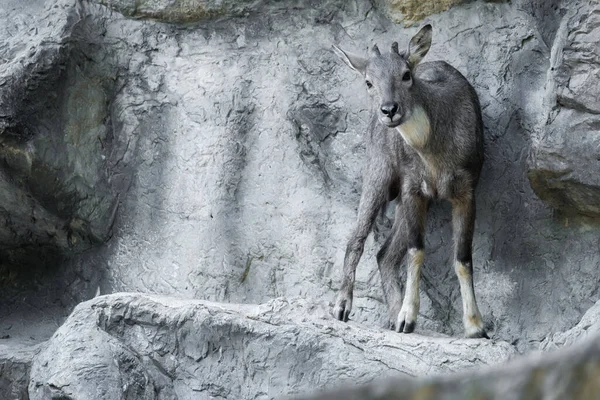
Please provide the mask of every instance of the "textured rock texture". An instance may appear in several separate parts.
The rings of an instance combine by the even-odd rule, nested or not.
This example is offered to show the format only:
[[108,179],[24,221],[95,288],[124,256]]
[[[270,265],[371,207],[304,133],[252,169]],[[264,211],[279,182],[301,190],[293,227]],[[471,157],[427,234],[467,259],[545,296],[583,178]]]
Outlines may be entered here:
[[34,357],[40,350],[41,345],[35,343],[30,340],[12,340],[7,335],[0,337],[0,398],[4,400],[19,400],[28,399],[28,387],[30,375],[30,368]]
[[564,332],[559,332],[549,335],[540,345],[540,349],[545,350],[555,349],[574,344],[574,343],[585,339],[592,340],[600,334],[600,302],[598,302],[586,312],[579,323],[574,327]]
[[110,166],[116,156],[111,153],[110,117],[107,112],[115,77],[110,77],[103,68],[85,58],[86,41],[80,38],[90,26],[82,26],[82,9],[78,3],[71,1],[8,1],[0,2],[0,139],[0,218],[3,222],[0,229],[0,336],[23,321],[39,320],[50,326],[54,315],[65,315],[65,308],[92,295],[96,288],[86,284],[97,271],[92,268],[76,271],[65,265],[70,256],[88,251],[108,239],[118,204],[118,178],[112,178],[116,170]]
[[[352,228],[361,188],[362,138],[368,119],[365,84],[332,54],[331,43],[358,53],[377,42],[383,50],[396,40],[403,46],[418,27],[407,28],[390,20],[387,1],[249,1],[5,0],[0,3],[0,218],[0,336],[48,338],[77,303],[95,294],[133,291],[233,303],[264,303],[276,297],[332,300],[336,291],[347,238]],[[493,339],[514,344],[519,350],[566,345],[559,332],[569,332],[598,300],[600,255],[598,127],[599,37],[597,0],[514,0],[510,2],[467,1],[426,17],[434,25],[433,44],[427,60],[445,59],[469,78],[479,94],[484,115],[487,157],[477,198],[478,214],[474,246],[475,284],[481,309]],[[450,212],[447,204],[434,204],[428,222],[419,323],[422,330],[457,336],[462,332],[458,283],[451,266]],[[385,324],[386,312],[374,256],[390,227],[391,206],[367,244],[357,277],[352,321],[373,330]],[[452,364],[463,357],[448,344],[440,347]]]
[[231,17],[240,15],[250,10],[257,9],[266,1],[254,0],[153,0],[99,0],[96,2],[107,6],[129,17],[138,18],[148,18],[175,23],[186,23],[224,16]]
[[97,298],[79,305],[61,328],[55,333],[32,366],[29,393],[30,399],[196,399],[273,399],[289,394],[309,392],[320,386],[327,387],[369,382],[376,377],[398,375],[421,376],[498,363],[515,354],[514,348],[505,342],[411,335],[398,335],[391,332],[365,328],[332,320],[327,304],[314,305],[300,299],[289,300],[277,299],[261,306],[225,304],[134,294],[115,294]]
[[439,1],[431,0],[391,0],[389,1],[381,2],[384,6],[387,6],[388,13],[394,21],[409,24],[419,21],[432,14],[438,13],[445,11],[453,5],[460,3],[464,0],[443,0]]
[[420,380],[410,379],[379,381],[363,388],[339,391],[315,396],[309,399],[318,400],[408,400],[496,399],[509,400],[532,399],[565,399],[580,400],[597,399],[600,393],[600,337],[596,334],[593,339],[579,345],[550,354],[539,354],[523,360],[514,361],[500,367],[489,368],[484,371],[455,374],[446,377]]
[[[95,65],[114,72],[117,90],[107,105],[113,148],[121,179],[132,178],[120,197],[113,237],[108,244],[73,262],[73,271],[100,270],[102,292],[141,291],[220,301],[260,303],[277,296],[334,297],[347,238],[354,221],[359,194],[367,100],[363,82],[341,64],[329,48],[333,42],[356,52],[377,40],[382,47],[397,39],[404,45],[412,31],[393,23],[369,2],[328,2],[317,8],[301,1],[290,15],[288,3],[272,3],[242,17],[209,19],[193,26],[127,18],[102,5],[84,3],[79,51],[97,62],[81,62],[93,78]],[[435,28],[433,47],[427,59],[446,59],[468,76],[478,90],[484,111],[487,159],[479,192],[475,247],[476,280],[482,311],[494,335],[525,348],[537,345],[549,332],[570,329],[597,299],[600,233],[596,227],[553,218],[554,210],[535,196],[527,176],[534,140],[549,129],[547,94],[552,55],[566,17],[587,13],[594,4],[506,3],[472,2],[429,17]],[[427,235],[421,327],[449,334],[461,333],[459,290],[450,262],[451,247],[448,205],[440,204],[433,208]],[[382,218],[378,234],[369,242],[359,269],[353,320],[381,327],[386,315],[374,256],[389,226],[389,218]]]
[[547,122],[537,135],[532,136],[533,150],[529,175],[533,187],[537,195],[559,209],[568,214],[581,214],[596,218],[600,217],[600,100],[597,89],[600,78],[600,19],[597,2],[584,2],[567,8],[558,28],[551,50],[550,66],[545,97]]
[[2,218],[6,221],[0,232],[4,266],[23,264],[29,268],[40,261],[39,252],[55,255],[89,247],[91,243],[107,240],[115,211],[117,193],[110,190],[107,162],[109,138],[107,107],[111,96],[109,77],[99,75],[101,67],[94,69],[94,77],[86,77],[83,66],[70,45],[80,37],[76,25],[82,22],[77,5],[67,1],[49,2],[43,8],[39,2],[9,2],[3,5],[1,36],[9,39],[0,49],[0,59],[3,63],[0,74],[0,156],[3,162],[1,179],[2,191]]

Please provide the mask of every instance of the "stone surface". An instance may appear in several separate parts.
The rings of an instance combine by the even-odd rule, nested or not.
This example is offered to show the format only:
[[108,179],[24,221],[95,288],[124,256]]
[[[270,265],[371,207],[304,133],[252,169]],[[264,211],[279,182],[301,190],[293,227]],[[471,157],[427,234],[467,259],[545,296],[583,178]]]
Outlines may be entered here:
[[454,374],[443,377],[424,379],[409,379],[379,380],[365,387],[335,391],[304,398],[306,400],[443,400],[463,399],[467,400],[484,399],[512,400],[529,399],[563,399],[582,400],[597,399],[600,393],[600,336],[592,334],[588,340],[575,346],[549,354],[538,354],[510,362],[504,365],[473,372]]
[[107,111],[114,79],[101,67],[84,58],[87,26],[81,24],[85,12],[76,1],[13,1],[0,3],[0,145],[0,218],[3,222],[0,228],[0,310],[0,331],[32,314],[43,320],[51,314],[65,314],[72,305],[91,296],[96,288],[87,284],[97,272],[90,269],[75,271],[65,265],[70,256],[89,251],[108,239],[116,213],[119,186],[118,171],[110,165],[114,160],[111,147],[110,120]]
[[551,52],[551,68],[548,73],[545,114],[548,121],[538,134],[532,136],[533,150],[529,173],[532,186],[538,196],[566,214],[580,214],[600,219],[600,100],[596,88],[600,79],[600,19],[597,2],[591,1],[576,2],[565,10],[565,15],[561,21]]
[[2,29],[0,36],[10,38],[0,49],[1,70],[0,75],[0,155],[3,165],[0,181],[2,188],[2,218],[7,222],[0,232],[5,263],[17,264],[20,256],[29,264],[35,263],[14,249],[45,247],[61,252],[75,248],[88,248],[90,242],[101,242],[107,239],[115,212],[117,192],[110,192],[107,159],[110,151],[109,122],[106,107],[110,100],[110,77],[100,75],[102,68],[84,67],[80,64],[84,45],[73,49],[71,44],[82,36],[77,27],[81,20],[80,9],[71,1],[43,2],[10,2],[2,5]]
[[162,21],[174,23],[185,23],[201,21],[211,18],[238,16],[253,10],[260,10],[260,6],[266,1],[256,0],[140,0],[99,0],[96,2],[107,6],[129,17],[138,18],[149,18]]
[[598,302],[586,312],[579,323],[572,328],[564,332],[557,332],[547,336],[540,345],[540,349],[545,350],[550,350],[568,346],[586,339],[590,340],[594,337],[600,335],[600,302]]
[[[361,137],[367,122],[367,94],[361,79],[343,65],[330,50],[331,42],[356,52],[377,40],[383,49],[396,39],[404,46],[413,32],[393,23],[369,2],[328,2],[316,8],[300,1],[291,16],[285,3],[266,4],[261,13],[241,18],[208,20],[196,25],[176,25],[126,18],[102,6],[87,4],[88,22],[105,34],[85,37],[90,56],[117,71],[119,88],[108,109],[113,128],[113,146],[120,151],[120,166],[132,176],[131,185],[122,193],[113,238],[97,252],[74,262],[73,269],[99,268],[101,292],[140,291],[220,301],[260,303],[274,297],[300,296],[332,299],[339,284],[339,274],[347,238],[353,225],[359,198],[363,150]],[[475,247],[475,281],[483,315],[496,338],[514,342],[522,349],[536,346],[549,332],[570,329],[597,299],[600,234],[599,228],[553,218],[555,212],[535,196],[527,176],[532,137],[547,124],[542,115],[551,48],[561,21],[561,8],[532,4],[472,2],[429,17],[434,27],[434,41],[428,59],[446,59],[464,73],[478,89],[484,114],[487,159],[479,189]],[[433,207],[428,226],[420,323],[423,328],[453,335],[462,334],[458,285],[450,264],[451,240],[449,206],[440,203]],[[382,326],[386,315],[374,256],[389,228],[389,212],[368,244],[358,271],[353,319],[373,326]]]
[[30,375],[30,370],[33,358],[40,350],[42,345],[37,344],[31,340],[17,340],[11,339],[9,335],[0,336],[0,397],[4,400],[24,400],[28,399],[28,387]]
[[402,23],[406,25],[410,25],[422,20],[427,16],[445,11],[452,6],[460,3],[464,0],[443,0],[439,1],[433,0],[391,0],[382,2],[387,8],[388,13],[395,22]]
[[[385,3],[357,0],[252,2],[84,0],[3,0],[0,9],[0,218],[0,333],[46,340],[79,301],[91,298],[95,292],[135,291],[235,303],[263,303],[278,297],[333,300],[337,287],[347,238],[353,225],[360,194],[368,98],[362,79],[343,65],[330,50],[332,42],[359,54],[376,41],[384,50],[395,40],[403,47],[418,27],[407,29],[389,19]],[[597,143],[598,3],[590,0],[563,1],[515,0],[508,2],[467,1],[426,17],[434,27],[432,48],[426,60],[446,59],[472,81],[481,99],[485,126],[486,162],[477,195],[478,213],[474,245],[475,285],[481,309],[492,337],[515,345],[520,350],[569,343],[557,334],[571,329],[598,299],[600,230],[596,222],[598,175]],[[458,283],[451,266],[450,212],[447,204],[433,204],[428,222],[419,329],[457,336],[462,332]],[[391,206],[367,244],[358,270],[352,321],[376,330],[385,323],[386,312],[374,257],[390,226]],[[448,353],[453,363],[463,354]]]
[[513,347],[503,341],[473,340],[415,334],[399,335],[391,332],[360,327],[353,323],[345,324],[330,318],[328,304],[313,304],[301,299],[276,299],[259,306],[214,303],[137,294],[114,294],[99,297],[79,305],[53,336],[33,363],[29,388],[30,399],[173,399],[268,399],[311,391],[316,387],[327,387],[370,382],[374,377],[393,376],[423,376],[483,366],[503,361],[517,353]]

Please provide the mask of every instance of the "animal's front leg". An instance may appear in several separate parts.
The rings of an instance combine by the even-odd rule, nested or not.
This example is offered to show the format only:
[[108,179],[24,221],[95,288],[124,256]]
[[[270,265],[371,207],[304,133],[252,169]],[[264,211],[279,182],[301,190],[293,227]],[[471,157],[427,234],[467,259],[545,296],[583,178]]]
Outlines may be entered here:
[[489,338],[485,330],[481,315],[476,302],[473,280],[472,249],[472,244],[475,216],[475,200],[472,198],[467,201],[457,201],[453,202],[453,231],[455,251],[454,264],[455,271],[459,280],[463,309],[463,321],[465,332],[465,336],[469,338]]
[[412,333],[416,326],[416,322],[420,306],[419,285],[421,268],[424,260],[424,253],[422,249],[411,248],[408,252],[407,277],[407,284],[403,303],[397,319],[396,328],[396,332]]
[[404,217],[408,232],[408,249],[407,272],[407,281],[403,303],[397,319],[396,330],[398,332],[410,333],[414,331],[420,306],[419,285],[421,269],[424,259],[424,253],[423,249],[425,220],[428,202],[425,198],[417,194],[410,194],[403,198],[403,203]]
[[401,202],[396,207],[396,213],[394,225],[392,229],[392,233],[388,238],[378,253],[377,258],[384,295],[388,305],[389,315],[389,319],[388,328],[395,330],[398,316],[402,303],[402,284],[399,269],[407,251],[406,230],[404,222],[404,217]]
[[380,180],[372,180],[366,179],[363,185],[363,192],[360,200],[357,224],[348,242],[344,260],[342,284],[337,296],[333,311],[333,316],[337,319],[343,321],[347,321],[352,308],[353,291],[356,267],[362,255],[364,248],[364,243],[370,231],[378,212],[385,202],[384,185]]

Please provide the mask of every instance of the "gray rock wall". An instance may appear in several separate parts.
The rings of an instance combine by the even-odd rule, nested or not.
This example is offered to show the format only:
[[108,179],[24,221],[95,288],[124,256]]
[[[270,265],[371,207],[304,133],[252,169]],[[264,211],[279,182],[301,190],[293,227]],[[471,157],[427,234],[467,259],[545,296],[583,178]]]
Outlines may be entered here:
[[28,389],[31,365],[35,355],[37,355],[43,346],[29,341],[22,341],[19,343],[12,341],[8,344],[5,344],[7,338],[3,337],[0,340],[0,395],[2,399],[13,400],[13,399],[22,400],[29,398]]
[[397,378],[377,381],[359,388],[343,389],[313,396],[302,398],[317,400],[403,400],[426,399],[446,400],[459,399],[496,399],[500,400],[541,399],[567,399],[578,400],[597,399],[600,392],[599,379],[599,358],[598,335],[591,340],[551,354],[536,354],[524,359],[512,361],[501,366],[473,372],[461,373],[426,379],[403,379]]
[[[75,305],[99,292],[135,291],[224,302],[262,303],[277,297],[300,296],[310,300],[331,301],[337,289],[346,240],[353,225],[360,192],[364,155],[362,140],[368,117],[365,84],[331,53],[331,43],[359,53],[375,42],[384,50],[395,40],[405,46],[418,24],[408,29],[394,21],[393,2],[345,1],[235,2],[91,1],[3,1],[0,7],[0,214],[5,223],[0,228],[0,336],[48,338]],[[487,157],[479,189],[475,243],[475,283],[481,310],[493,338],[515,344],[519,350],[535,348],[574,326],[598,298],[598,268],[600,264],[598,108],[598,4],[592,0],[560,1],[517,0],[510,2],[469,1],[426,18],[434,26],[433,45],[426,60],[445,59],[467,76],[479,94],[484,116]],[[461,334],[459,289],[451,264],[450,212],[447,204],[435,204],[429,215],[419,329],[457,336]],[[391,208],[368,241],[358,274],[352,320],[375,329],[384,325],[386,312],[374,256],[390,227]]]
[[[261,302],[276,296],[332,297],[336,288],[347,236],[353,223],[358,202],[363,155],[361,137],[367,121],[367,98],[361,79],[345,68],[330,51],[331,42],[359,52],[374,41],[385,47],[394,39],[406,43],[411,31],[393,23],[368,3],[327,3],[316,9],[301,2],[291,15],[287,5],[268,5],[244,17],[216,19],[185,27],[153,21],[127,19],[103,7],[90,5],[88,10],[106,31],[99,46],[104,62],[112,62],[121,77],[119,90],[110,107],[115,147],[123,150],[122,167],[132,171],[132,187],[122,195],[115,235],[92,264],[103,272],[102,291],[135,290],[222,301]],[[476,283],[483,313],[496,337],[518,343],[523,349],[553,331],[570,328],[596,299],[600,236],[596,227],[555,217],[552,209],[536,197],[527,178],[531,161],[536,159],[537,140],[555,127],[547,116],[556,112],[548,85],[552,55],[562,51],[560,26],[586,14],[592,5],[558,7],[474,2],[428,18],[434,25],[434,43],[428,59],[446,59],[468,76],[478,91],[484,111],[487,159],[479,192],[477,234],[475,243]],[[460,332],[460,304],[457,284],[449,262],[451,250],[448,206],[435,206],[429,220],[421,327],[452,334]],[[369,242],[358,273],[354,320],[374,325],[382,324],[385,311],[374,256],[388,225],[384,220],[376,239]]]
[[76,303],[93,296],[100,271],[92,266],[76,270],[68,265],[69,258],[79,254],[86,258],[91,250],[108,240],[117,211],[119,194],[126,186],[119,184],[119,170],[111,167],[112,155],[110,120],[107,107],[113,98],[115,76],[110,77],[109,65],[101,65],[84,56],[93,42],[86,39],[87,33],[97,38],[99,30],[88,17],[84,3],[67,1],[3,1],[0,5],[0,156],[0,213],[3,223],[0,231],[0,336],[48,338]]
[[600,133],[600,105],[596,88],[600,71],[600,45],[597,38],[600,33],[600,17],[592,11],[597,5],[592,2],[584,2],[564,10],[564,14],[557,31],[551,53],[546,92],[547,121],[532,139],[532,154],[529,175],[534,190],[540,197],[567,214],[579,214],[598,218],[600,214],[600,199],[598,169],[600,165]]

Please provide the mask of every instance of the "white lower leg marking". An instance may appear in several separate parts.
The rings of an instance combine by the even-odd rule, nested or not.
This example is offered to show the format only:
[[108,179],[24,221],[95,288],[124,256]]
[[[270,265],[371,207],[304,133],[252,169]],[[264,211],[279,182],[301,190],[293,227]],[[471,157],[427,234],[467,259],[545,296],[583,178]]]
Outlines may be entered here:
[[404,299],[401,310],[398,316],[397,330],[403,320],[406,324],[416,321],[420,305],[419,287],[420,273],[424,258],[424,254],[423,250],[413,248],[408,250],[407,282]]
[[465,332],[467,336],[475,334],[483,330],[483,324],[480,312],[477,305],[474,291],[471,268],[459,261],[455,261],[455,270],[459,280],[461,294],[463,307],[463,323],[465,328]]

